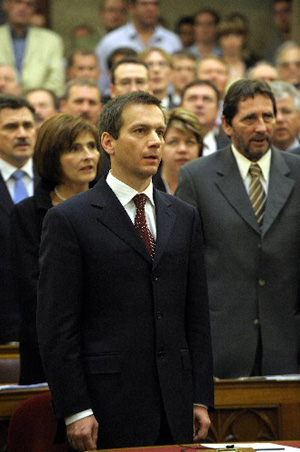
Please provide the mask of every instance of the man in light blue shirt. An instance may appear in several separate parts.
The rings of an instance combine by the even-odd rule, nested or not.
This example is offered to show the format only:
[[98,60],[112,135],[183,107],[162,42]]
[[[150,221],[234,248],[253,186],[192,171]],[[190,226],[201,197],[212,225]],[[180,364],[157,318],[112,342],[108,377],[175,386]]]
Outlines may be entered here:
[[101,92],[108,90],[109,84],[109,80],[107,64],[107,60],[110,54],[120,46],[124,46],[131,47],[139,53],[147,47],[159,47],[171,54],[176,51],[182,49],[182,43],[176,34],[166,29],[158,24],[159,12],[159,0],[131,0],[128,4],[128,10],[131,17],[131,22],[106,35],[100,42],[96,48],[96,52],[99,59],[99,63],[102,73],[100,84]]

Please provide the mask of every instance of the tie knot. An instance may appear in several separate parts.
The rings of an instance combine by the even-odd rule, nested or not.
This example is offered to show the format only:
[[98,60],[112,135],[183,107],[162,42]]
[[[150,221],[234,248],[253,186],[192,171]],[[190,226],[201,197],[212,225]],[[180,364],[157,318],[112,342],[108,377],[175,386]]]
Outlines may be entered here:
[[142,193],[143,194],[139,194],[135,196],[134,196],[133,200],[138,210],[139,209],[144,209],[145,204],[147,199],[147,197],[146,195]]
[[260,166],[257,164],[251,164],[249,169],[249,173],[251,176],[252,177],[259,177],[263,174],[262,173]]
[[16,170],[11,176],[15,181],[19,180],[24,176],[25,172],[22,170]]

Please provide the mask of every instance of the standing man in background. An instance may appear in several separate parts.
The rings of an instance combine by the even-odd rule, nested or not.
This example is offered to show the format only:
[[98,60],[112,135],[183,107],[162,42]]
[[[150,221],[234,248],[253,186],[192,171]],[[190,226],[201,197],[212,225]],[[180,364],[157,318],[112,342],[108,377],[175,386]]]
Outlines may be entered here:
[[29,196],[33,195],[34,187],[38,180],[33,168],[32,157],[36,139],[35,112],[30,103],[25,99],[11,95],[0,95],[0,102],[0,247],[1,251],[0,268],[0,344],[18,341],[19,315],[18,307],[13,303],[12,289],[10,247],[10,214],[14,204]]
[[231,144],[222,151],[183,166],[177,196],[198,207],[203,224],[214,359],[214,375],[220,378],[232,378],[267,375],[298,373],[300,352],[300,307],[299,292],[300,270],[300,158],[287,152],[275,151],[270,147],[276,119],[276,105],[274,96],[268,84],[263,81],[239,80],[230,87],[224,101],[222,124],[226,134],[231,137]]

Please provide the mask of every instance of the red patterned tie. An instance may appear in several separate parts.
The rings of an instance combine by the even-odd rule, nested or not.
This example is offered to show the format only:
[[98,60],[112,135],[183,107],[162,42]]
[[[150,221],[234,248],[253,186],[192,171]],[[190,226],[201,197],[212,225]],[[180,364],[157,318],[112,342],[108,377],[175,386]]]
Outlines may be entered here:
[[139,233],[142,238],[151,257],[154,258],[155,248],[155,241],[149,229],[146,221],[145,210],[145,204],[148,197],[144,194],[139,194],[134,197],[133,200],[136,206],[135,227]]

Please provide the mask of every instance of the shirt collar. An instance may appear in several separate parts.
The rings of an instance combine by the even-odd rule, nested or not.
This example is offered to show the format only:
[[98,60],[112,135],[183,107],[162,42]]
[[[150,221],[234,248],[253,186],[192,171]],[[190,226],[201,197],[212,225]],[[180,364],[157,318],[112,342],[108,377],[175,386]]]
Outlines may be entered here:
[[132,200],[134,196],[140,193],[144,193],[148,198],[152,205],[154,206],[153,189],[153,185],[152,180],[146,189],[141,192],[139,192],[134,189],[121,181],[112,175],[111,171],[109,171],[106,180],[107,183],[113,191],[123,206],[124,207]]
[[[252,162],[244,156],[235,148],[233,144],[230,146],[232,147],[232,151],[237,163],[242,178],[244,181],[247,177],[249,172],[250,165],[254,162]],[[268,181],[269,177],[270,168],[271,160],[271,150],[269,147],[269,150],[256,162],[259,166],[261,169],[263,177],[265,181]]]
[[24,171],[28,177],[33,180],[34,179],[33,162],[31,157],[22,168],[18,168],[12,165],[6,161],[0,158],[0,171],[4,181],[6,182],[12,175],[15,171],[19,169]]
[[272,143],[272,147],[276,150],[287,152],[288,152],[294,149],[299,147],[300,145],[300,143],[297,137],[292,144],[288,148],[284,150],[279,148],[273,144]]
[[14,31],[14,30],[10,24],[9,26],[12,38],[13,39],[26,39],[29,31],[30,26],[29,28],[29,26],[24,29],[24,32],[22,36],[18,36]]

